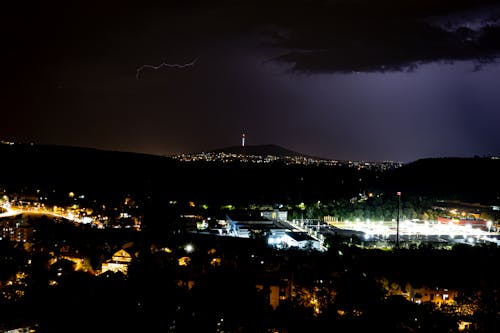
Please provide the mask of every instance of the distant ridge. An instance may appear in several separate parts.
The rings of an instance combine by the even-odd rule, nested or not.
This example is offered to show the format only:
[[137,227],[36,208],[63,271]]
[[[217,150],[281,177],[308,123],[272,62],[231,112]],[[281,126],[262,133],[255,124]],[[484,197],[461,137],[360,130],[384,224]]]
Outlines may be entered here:
[[[170,200],[224,201],[241,200],[249,202],[275,202],[311,199],[315,201],[336,198],[351,198],[365,191],[388,193],[402,192],[404,196],[432,196],[436,198],[500,206],[500,178],[498,174],[500,167],[500,157],[454,158],[430,158],[418,160],[396,168],[364,168],[354,164],[332,163],[341,167],[314,167],[322,164],[292,163],[290,168],[287,163],[226,163],[212,163],[200,158],[201,163],[186,163],[182,160],[162,156],[127,152],[121,152],[79,147],[29,144],[0,144],[0,189],[18,191],[40,189],[57,189],[57,193],[79,192],[96,195],[107,200],[111,197],[133,193],[147,201],[149,197],[160,197],[159,202]],[[267,156],[307,156],[276,145],[249,145],[218,149],[213,151],[237,154]],[[263,184],[275,184],[262,191]]]
[[437,197],[444,198],[460,197],[461,200],[473,202],[491,202],[498,206],[500,195],[500,179],[497,174],[500,169],[500,159],[493,157],[438,157],[420,159],[388,172],[382,177],[381,182],[386,189],[390,189],[394,192],[398,191],[409,192],[415,195],[424,195],[431,193]]
[[234,146],[212,150],[211,149],[210,153],[225,153],[229,154],[262,156],[292,157],[298,157],[311,158],[324,160],[328,160],[330,159],[307,155],[294,151],[285,148],[278,145],[272,144],[266,144],[264,145],[256,145]]

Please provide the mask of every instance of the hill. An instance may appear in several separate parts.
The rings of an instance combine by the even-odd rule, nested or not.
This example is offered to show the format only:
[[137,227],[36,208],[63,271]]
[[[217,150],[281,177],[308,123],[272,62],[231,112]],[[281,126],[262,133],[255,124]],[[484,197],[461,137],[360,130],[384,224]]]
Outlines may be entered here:
[[120,193],[130,191],[137,191],[145,180],[144,171],[160,167],[169,161],[161,157],[152,155],[113,151],[109,151],[90,148],[50,145],[14,144],[16,145],[0,145],[0,156],[2,156],[2,162],[0,166],[0,185],[8,188],[19,189],[25,188],[32,189],[37,187],[68,191],[80,191],[97,194]]
[[[287,165],[283,163],[229,163],[202,161],[185,162],[162,156],[75,147],[15,144],[11,145],[0,145],[0,187],[17,191],[24,188],[33,191],[39,187],[50,190],[54,189],[67,195],[68,191],[87,193],[108,200],[128,194],[144,199],[154,199],[160,206],[171,200],[191,200],[199,202],[228,203],[296,203],[302,201],[326,201],[341,198],[351,198],[363,192],[377,192],[394,193],[401,190],[406,195],[428,196],[488,204],[499,205],[500,191],[500,160],[488,158],[439,158],[418,160],[395,169],[386,171],[360,169],[352,166],[308,165]],[[222,150],[226,152],[253,154],[299,154],[277,146],[276,145],[237,147]]]
[[266,156],[289,157],[297,157],[312,158],[326,160],[325,158],[321,158],[307,155],[294,151],[285,148],[278,145],[270,144],[264,145],[254,145],[238,146],[234,146],[212,150],[211,153],[223,153],[240,155],[255,156]]
[[[232,162],[228,163],[203,161],[193,162],[183,162],[169,157],[75,147],[14,144],[16,145],[0,145],[0,153],[3,161],[0,165],[0,185],[9,188],[56,188],[62,191],[81,191],[101,197],[119,196],[123,193],[136,193],[144,198],[153,196],[163,202],[170,200],[183,200],[231,202],[243,201],[248,202],[282,202],[304,200],[320,200],[358,193],[362,184],[356,180],[360,178],[369,179],[369,171],[346,167],[291,165],[280,163],[268,163],[264,164]],[[280,150],[268,145],[265,150],[259,149],[259,153],[263,152],[288,154],[288,150]],[[258,152],[250,147],[249,151]]]
[[468,158],[444,157],[442,158],[430,158],[418,160],[388,172],[379,180],[380,186],[390,191],[403,191],[410,195],[431,195],[437,197],[498,205],[500,201],[500,178],[498,174],[500,170],[500,159],[483,157]]

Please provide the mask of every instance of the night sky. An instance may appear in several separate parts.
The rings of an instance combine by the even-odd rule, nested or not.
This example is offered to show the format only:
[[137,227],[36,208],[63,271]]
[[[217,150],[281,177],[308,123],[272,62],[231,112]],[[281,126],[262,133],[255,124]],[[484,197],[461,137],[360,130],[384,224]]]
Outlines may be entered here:
[[245,133],[247,145],[274,144],[303,153],[326,158],[376,161],[391,160],[405,162],[427,157],[500,155],[500,68],[497,57],[500,52],[500,1],[386,0],[162,1],[83,1],[77,0],[11,4],[2,8],[2,74],[0,136],[2,140],[78,146],[163,155],[210,150],[239,144],[241,133]]

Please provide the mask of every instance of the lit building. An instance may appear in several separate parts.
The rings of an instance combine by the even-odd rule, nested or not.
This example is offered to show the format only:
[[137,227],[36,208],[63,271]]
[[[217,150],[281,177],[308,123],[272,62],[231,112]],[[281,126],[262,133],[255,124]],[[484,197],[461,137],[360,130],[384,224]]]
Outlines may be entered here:
[[283,228],[279,226],[273,221],[260,217],[238,216],[231,216],[233,217],[226,216],[226,224],[228,228],[228,234],[232,236],[240,237],[245,238],[250,238],[252,233],[256,233],[265,232],[272,234],[277,232],[283,229]]
[[102,264],[101,274],[109,271],[116,272],[120,272],[126,275],[128,272],[128,266],[132,260],[132,256],[128,252],[122,249],[116,252],[115,252],[111,259],[106,262]]
[[291,278],[272,276],[262,276],[262,281],[260,281],[256,284],[256,288],[259,290],[267,293],[266,298],[268,298],[270,304],[273,309],[277,308],[281,302],[291,299],[293,284]]
[[2,220],[0,223],[0,235],[1,239],[8,240],[14,242],[32,242],[34,237],[34,229],[29,223],[22,220]]
[[286,232],[284,236],[282,237],[281,241],[291,247],[297,247],[301,249],[306,249],[308,248],[320,251],[322,250],[320,242],[306,233],[307,232]]
[[432,302],[438,305],[447,304],[453,303],[458,294],[457,290],[451,290],[443,288],[432,288],[428,287],[414,288],[407,284],[407,292],[405,295],[409,300],[415,303]]
[[262,211],[261,214],[261,216],[267,219],[271,220],[286,221],[287,219],[287,211],[281,211],[276,209],[274,210],[266,211]]

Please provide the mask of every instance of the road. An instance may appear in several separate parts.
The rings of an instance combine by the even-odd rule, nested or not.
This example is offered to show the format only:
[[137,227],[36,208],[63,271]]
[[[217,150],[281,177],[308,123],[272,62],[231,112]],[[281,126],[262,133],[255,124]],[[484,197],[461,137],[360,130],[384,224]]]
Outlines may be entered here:
[[78,222],[82,222],[80,218],[75,217],[72,213],[58,213],[48,209],[41,207],[26,207],[12,206],[5,204],[1,206],[7,211],[0,214],[0,218],[14,216],[24,214],[35,214],[48,215],[54,217],[58,217],[66,219],[71,221]]

